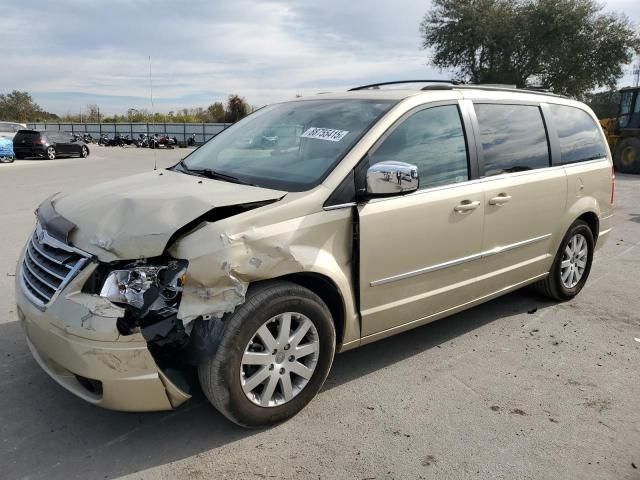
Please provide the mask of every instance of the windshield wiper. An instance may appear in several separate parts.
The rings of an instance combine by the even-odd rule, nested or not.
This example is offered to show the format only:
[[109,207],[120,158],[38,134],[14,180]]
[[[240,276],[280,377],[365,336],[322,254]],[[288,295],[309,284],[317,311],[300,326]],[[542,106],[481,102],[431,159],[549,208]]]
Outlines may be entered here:
[[198,169],[194,169],[187,167],[182,159],[178,164],[182,170],[186,173],[192,173],[212,179],[222,180],[227,182],[240,184],[245,185],[256,186],[253,184],[245,181],[235,176],[222,172],[208,168]]

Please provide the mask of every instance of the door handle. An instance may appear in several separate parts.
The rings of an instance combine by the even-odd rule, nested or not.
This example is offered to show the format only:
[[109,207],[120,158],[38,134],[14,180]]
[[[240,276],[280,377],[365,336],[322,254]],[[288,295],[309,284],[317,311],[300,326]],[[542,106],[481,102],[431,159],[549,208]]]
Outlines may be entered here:
[[478,201],[464,200],[454,208],[455,211],[462,214],[470,212],[476,209],[480,206],[480,201]]
[[502,193],[497,196],[490,199],[488,203],[490,204],[488,205],[493,205],[500,206],[510,201],[512,197],[512,196]]

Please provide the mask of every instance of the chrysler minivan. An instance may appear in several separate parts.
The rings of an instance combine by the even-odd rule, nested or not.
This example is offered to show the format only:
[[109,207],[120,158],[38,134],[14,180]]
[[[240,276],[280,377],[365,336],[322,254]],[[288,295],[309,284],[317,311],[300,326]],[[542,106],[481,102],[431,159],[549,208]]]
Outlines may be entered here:
[[[609,237],[613,205],[612,157],[595,115],[584,104],[551,94],[504,88],[436,83],[420,87],[389,88],[384,84],[360,87],[344,93],[325,94],[267,106],[230,127],[172,167],[115,180],[73,194],[48,197],[36,210],[36,225],[18,261],[16,284],[18,310],[33,357],[56,382],[84,400],[105,408],[129,411],[173,410],[190,398],[189,371],[196,370],[202,390],[213,405],[236,424],[255,428],[283,421],[298,413],[321,389],[336,354],[431,322],[531,284],[542,294],[561,302],[575,297],[587,282],[594,253]],[[247,142],[246,138],[266,138],[270,142]]]

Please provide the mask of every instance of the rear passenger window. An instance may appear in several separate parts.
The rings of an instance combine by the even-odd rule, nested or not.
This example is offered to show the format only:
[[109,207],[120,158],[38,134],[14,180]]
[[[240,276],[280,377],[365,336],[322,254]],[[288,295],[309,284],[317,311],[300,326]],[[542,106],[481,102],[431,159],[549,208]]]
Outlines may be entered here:
[[456,105],[447,105],[428,108],[417,112],[405,120],[395,129],[391,133],[369,157],[370,165],[385,161],[397,161],[409,163],[417,166],[420,180],[420,189],[429,188],[468,180],[468,166],[466,142],[460,114]]
[[592,117],[583,110],[573,107],[551,104],[550,109],[554,126],[557,132],[561,153],[561,163],[565,164],[601,158],[607,156],[607,150],[599,129]]
[[489,104],[476,104],[475,108],[480,128],[480,135],[484,156],[485,176],[516,172],[548,167],[550,163],[549,147],[545,127],[539,107],[523,105]]

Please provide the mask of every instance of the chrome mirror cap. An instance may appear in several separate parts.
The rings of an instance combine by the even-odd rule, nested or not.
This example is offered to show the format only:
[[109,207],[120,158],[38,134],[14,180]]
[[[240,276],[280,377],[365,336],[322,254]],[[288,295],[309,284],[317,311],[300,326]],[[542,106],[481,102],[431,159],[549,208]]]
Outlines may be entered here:
[[366,182],[366,186],[367,194],[374,196],[390,195],[411,192],[417,190],[419,186],[419,179],[417,166],[403,162],[391,161],[383,161],[370,166],[367,171]]

